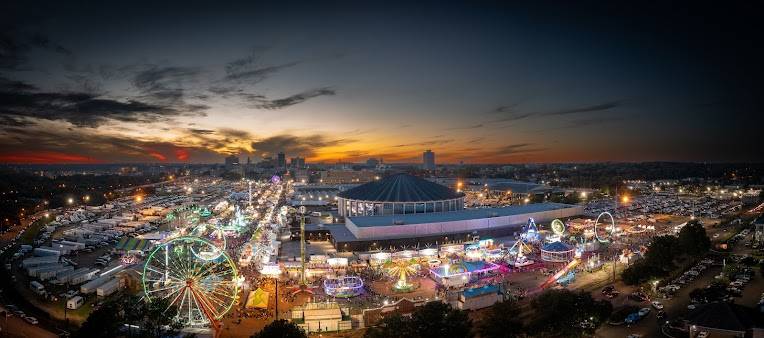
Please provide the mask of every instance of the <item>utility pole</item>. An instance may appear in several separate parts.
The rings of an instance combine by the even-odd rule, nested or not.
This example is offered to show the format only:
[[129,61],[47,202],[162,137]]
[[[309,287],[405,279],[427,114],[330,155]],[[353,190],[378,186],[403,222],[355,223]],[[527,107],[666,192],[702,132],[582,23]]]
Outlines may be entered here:
[[302,268],[301,276],[301,280],[300,282],[302,286],[307,285],[306,280],[306,267],[305,260],[306,262],[305,247],[305,221],[304,217],[306,209],[305,206],[301,206],[300,209],[301,218],[300,221],[300,226],[301,240],[300,244],[301,254],[301,270]]

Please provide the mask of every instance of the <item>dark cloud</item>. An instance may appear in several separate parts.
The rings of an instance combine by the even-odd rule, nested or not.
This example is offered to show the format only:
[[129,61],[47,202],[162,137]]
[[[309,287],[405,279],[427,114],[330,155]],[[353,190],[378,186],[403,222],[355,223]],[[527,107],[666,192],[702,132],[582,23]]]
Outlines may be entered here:
[[190,128],[188,131],[195,134],[213,134],[216,132],[214,131],[215,130]]
[[147,69],[137,72],[133,78],[132,83],[137,89],[151,100],[167,103],[182,103],[184,95],[184,84],[189,81],[193,81],[195,77],[201,73],[201,68],[197,67],[161,67],[153,65]]
[[401,147],[422,146],[428,146],[441,145],[450,143],[454,142],[454,139],[440,139],[436,140],[426,141],[420,142],[403,144],[399,144],[391,147]]
[[271,75],[281,70],[295,66],[299,64],[299,62],[292,62],[284,64],[259,68],[227,74],[225,78],[227,80],[242,81],[246,81],[249,83],[257,83],[261,82],[266,79]]
[[620,106],[621,103],[618,101],[614,101],[588,106],[561,110],[544,113],[540,115],[549,116],[555,116],[577,114],[603,111]]
[[0,27],[0,69],[16,69],[26,62],[26,54],[30,47],[18,40],[7,27]]
[[0,129],[0,143],[5,146],[0,152],[0,159],[28,158],[39,157],[42,162],[55,162],[60,160],[61,156],[56,157],[55,154],[64,155],[69,158],[85,158],[97,162],[125,163],[148,162],[184,162],[190,160],[206,162],[216,162],[222,155],[201,146],[179,146],[174,143],[113,135],[100,134],[91,130],[74,128],[64,129],[53,129],[33,126],[28,128],[7,127]]
[[253,138],[252,134],[246,131],[229,128],[222,128],[218,130],[218,134],[223,135],[223,136],[228,138],[243,139],[249,139]]
[[484,127],[484,125],[482,124],[476,124],[474,125],[464,126],[447,128],[444,130],[463,130],[476,129]]
[[54,52],[62,55],[69,56],[73,55],[70,50],[52,41],[46,36],[41,33],[37,32],[30,33],[21,31],[12,27],[0,24],[0,69],[15,70],[26,70],[24,66],[28,60],[28,53],[35,48]]
[[83,74],[69,74],[65,77],[70,80],[75,84],[78,91],[93,93],[99,93],[103,92],[101,84],[97,81],[91,77],[87,76]]
[[536,152],[546,150],[543,148],[529,148],[534,144],[528,143],[520,143],[516,144],[512,144],[503,146],[493,151],[494,154],[499,155],[512,155],[519,154]]
[[296,61],[270,66],[265,66],[261,65],[261,59],[256,49],[252,54],[232,61],[226,64],[225,68],[226,74],[224,80],[240,82],[246,82],[250,84],[258,83],[268,78],[269,76],[282,70],[288,68],[298,65],[301,63]]
[[302,103],[310,99],[322,96],[332,96],[336,94],[335,90],[329,87],[322,87],[324,88],[313,89],[287,97],[280,99],[271,100],[263,99],[256,99],[254,103],[254,107],[262,109],[267,109],[276,110],[285,108]]
[[519,113],[511,112],[505,115],[507,115],[507,116],[500,118],[488,121],[490,123],[497,123],[513,121],[520,120],[534,116],[538,115],[539,114],[531,113]]
[[30,43],[36,47],[45,49],[49,50],[68,56],[72,55],[71,51],[65,47],[61,45],[51,41],[48,37],[44,35],[39,32],[34,32],[30,39]]
[[145,123],[170,120],[171,118],[183,115],[201,115],[197,110],[191,109],[181,111],[169,106],[160,105],[133,100],[119,100],[81,92],[44,92],[26,83],[4,79],[0,78],[0,116],[17,120],[25,118],[32,118],[50,120],[63,120],[78,126],[85,126],[94,127],[113,120],[125,122],[138,122]]
[[566,127],[569,128],[576,128],[592,126],[617,122],[623,121],[627,119],[627,117],[615,116],[613,117],[604,117],[592,118],[578,119],[570,121]]
[[282,151],[291,156],[297,155],[306,156],[313,156],[318,149],[349,143],[354,141],[347,139],[332,139],[322,135],[297,136],[285,134],[270,137],[252,142],[251,146],[255,152],[259,152],[265,154],[274,154]]
[[492,113],[504,115],[503,117],[491,120],[490,123],[497,123],[515,121],[533,117],[539,117],[560,116],[582,114],[606,111],[621,105],[620,100],[587,106],[579,107],[575,107],[553,111],[541,112],[519,112],[513,108],[516,106],[506,106],[500,107],[492,111]]

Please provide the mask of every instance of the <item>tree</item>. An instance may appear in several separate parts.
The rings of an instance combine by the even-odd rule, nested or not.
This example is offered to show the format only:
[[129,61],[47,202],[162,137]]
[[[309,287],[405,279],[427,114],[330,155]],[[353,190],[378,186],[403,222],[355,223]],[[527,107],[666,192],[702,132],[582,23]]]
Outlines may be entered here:
[[706,233],[705,229],[697,219],[689,222],[679,231],[679,243],[683,253],[694,256],[707,252],[711,246],[711,242]]
[[481,338],[505,338],[518,337],[524,332],[523,322],[519,317],[521,312],[516,302],[511,300],[508,300],[494,305],[488,313],[486,317],[481,323],[478,329]]
[[677,237],[669,235],[654,237],[645,254],[645,259],[647,264],[661,268],[663,270],[669,270],[675,267],[673,262],[679,251],[679,243]]
[[182,327],[182,323],[177,320],[173,314],[178,311],[173,307],[169,309],[170,303],[170,299],[164,298],[160,298],[150,302],[140,301],[136,301],[131,304],[136,304],[134,315],[128,317],[132,317],[134,323],[142,329],[137,336],[142,337],[159,337],[172,336],[176,335]]
[[440,302],[430,302],[416,310],[412,316],[413,323],[416,330],[417,336],[425,338],[430,337],[436,338],[449,336],[452,337],[471,337],[472,324],[465,311],[450,308],[450,305]]
[[534,310],[534,317],[527,331],[534,332],[534,336],[575,337],[591,334],[609,317],[612,311],[612,304],[607,300],[598,301],[593,299],[590,293],[582,292],[574,292],[564,289],[560,290],[548,290],[532,300],[531,305]]
[[468,317],[466,312],[459,310],[453,309],[447,304],[439,302],[430,302],[423,306],[416,309],[410,318],[398,316],[391,316],[383,319],[377,327],[368,329],[364,337],[369,338],[395,337],[406,338],[417,337],[428,338],[451,337],[455,338],[472,337],[472,324]]
[[91,313],[83,324],[74,336],[86,338],[114,337],[118,335],[123,326],[119,321],[121,309],[119,302],[115,301],[107,301]]
[[660,268],[652,265],[645,259],[636,262],[624,269],[621,276],[623,281],[628,285],[637,285],[646,282],[654,277],[666,275],[666,272]]
[[[100,307],[91,313],[76,334],[75,337],[111,337],[118,336],[126,330],[132,330],[132,326],[139,327],[134,331],[127,334],[133,337],[159,337],[176,335],[182,326],[174,317],[175,309],[168,309],[169,300],[159,299],[152,302],[146,302],[133,295],[122,294],[107,301]],[[126,328],[124,324],[133,325]]]
[[281,319],[272,322],[267,325],[260,331],[253,335],[252,334],[252,338],[307,338],[307,337],[303,330],[293,323],[286,320]]
[[364,333],[364,338],[409,338],[416,337],[413,322],[410,317],[403,317],[399,315],[394,315],[383,318],[377,326],[371,327]]

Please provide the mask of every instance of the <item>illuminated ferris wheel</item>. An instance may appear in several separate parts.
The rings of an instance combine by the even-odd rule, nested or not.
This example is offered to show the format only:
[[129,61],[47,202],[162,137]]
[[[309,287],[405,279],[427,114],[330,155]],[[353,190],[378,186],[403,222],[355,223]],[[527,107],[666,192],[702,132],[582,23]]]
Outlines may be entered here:
[[169,308],[175,306],[178,320],[186,326],[205,326],[217,323],[232,307],[236,301],[239,289],[237,271],[235,265],[228,255],[222,252],[215,259],[203,259],[196,252],[210,252],[216,250],[215,244],[197,237],[179,237],[155,248],[149,255],[144,266],[142,282],[145,294],[149,301],[162,298],[169,299]]

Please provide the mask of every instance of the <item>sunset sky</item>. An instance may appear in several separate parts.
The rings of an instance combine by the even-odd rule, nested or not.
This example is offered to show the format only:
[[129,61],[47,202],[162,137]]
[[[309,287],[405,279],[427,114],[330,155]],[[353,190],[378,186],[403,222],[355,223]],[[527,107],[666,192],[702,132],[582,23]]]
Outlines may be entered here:
[[433,149],[439,162],[494,163],[622,161],[761,161],[764,57],[760,11],[743,5],[727,7],[665,5],[621,7],[545,2],[519,6],[487,1],[472,1],[461,4],[389,2],[295,2],[226,4],[210,1],[203,6],[186,1],[161,5],[136,1],[105,3],[11,1],[0,4],[0,163],[221,162],[228,153],[258,158],[284,150],[288,156],[306,156],[310,162],[361,161],[378,156],[389,162],[420,162],[422,150]]

